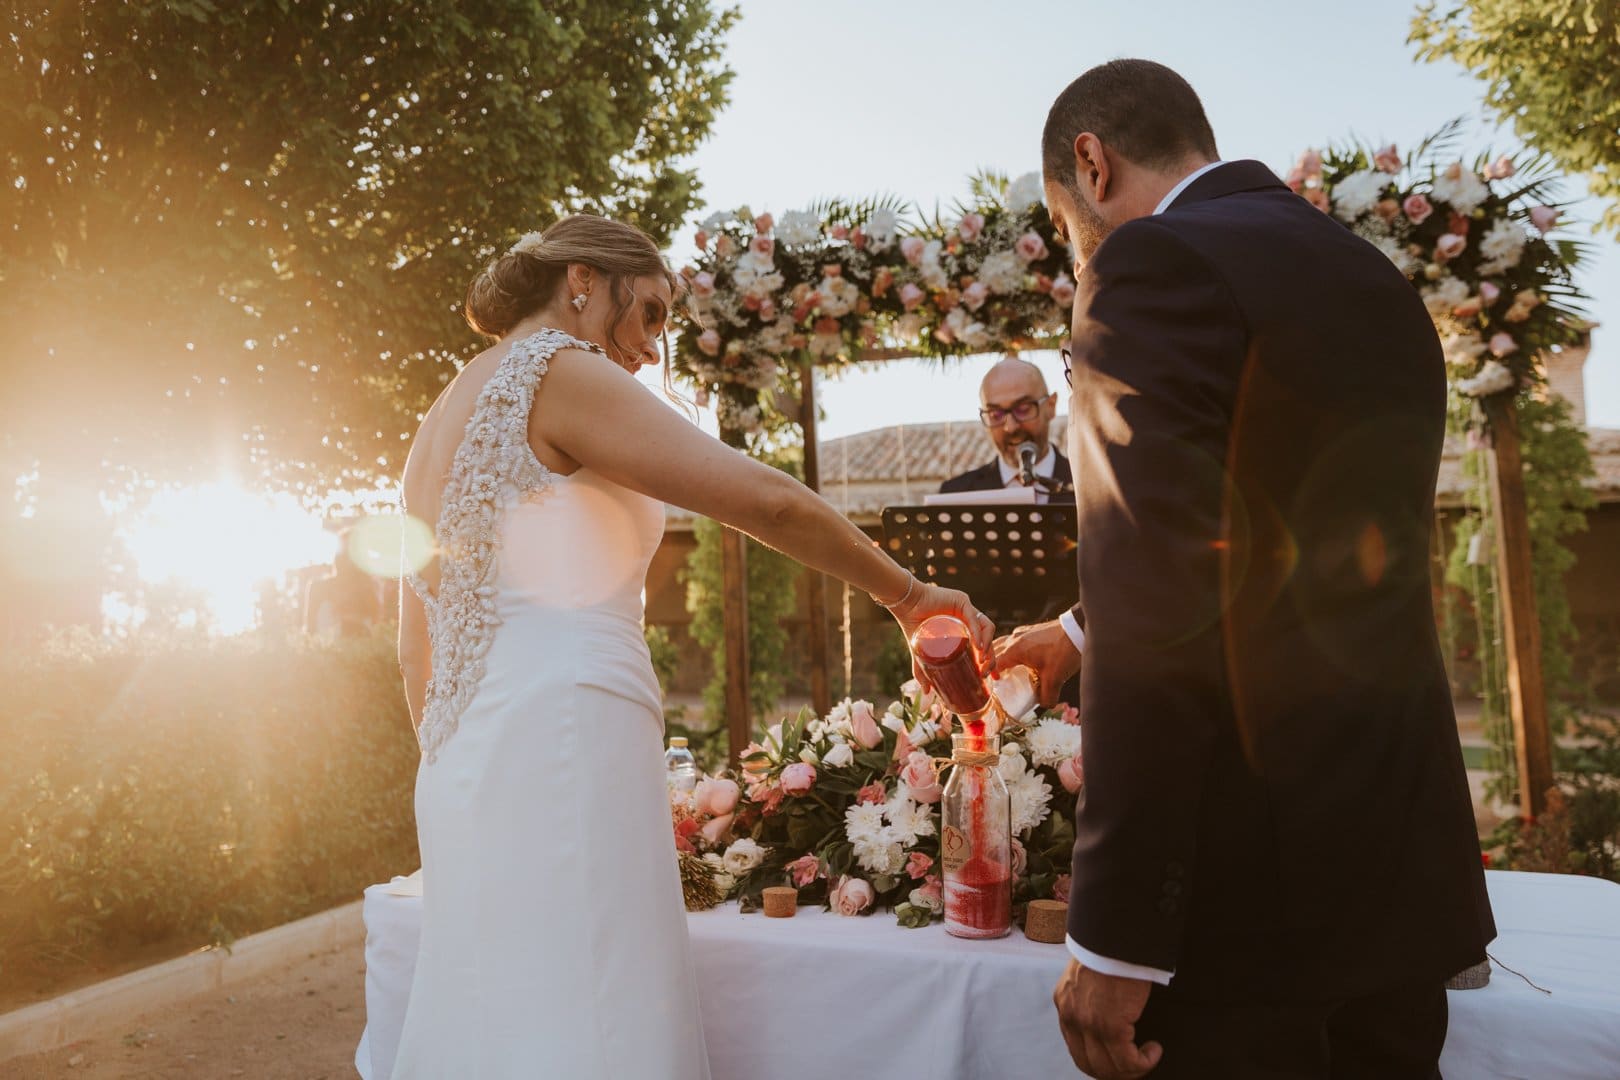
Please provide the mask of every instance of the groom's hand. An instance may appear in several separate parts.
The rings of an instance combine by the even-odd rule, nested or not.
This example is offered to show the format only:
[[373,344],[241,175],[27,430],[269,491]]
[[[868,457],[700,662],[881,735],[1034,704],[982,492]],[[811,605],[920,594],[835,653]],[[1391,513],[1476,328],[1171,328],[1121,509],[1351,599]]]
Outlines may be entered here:
[[1162,1045],[1152,1041],[1139,1048],[1135,1042],[1135,1024],[1144,1009],[1152,986],[1148,981],[1108,975],[1086,968],[1072,958],[1053,995],[1065,1041],[1076,1066],[1096,1080],[1133,1080],[1151,1073],[1163,1056]]
[[1043,707],[1055,706],[1063,686],[1080,671],[1081,655],[1060,623],[1054,621],[1018,628],[1010,635],[994,642],[995,669],[999,671],[1024,664],[1037,672],[1039,698]]

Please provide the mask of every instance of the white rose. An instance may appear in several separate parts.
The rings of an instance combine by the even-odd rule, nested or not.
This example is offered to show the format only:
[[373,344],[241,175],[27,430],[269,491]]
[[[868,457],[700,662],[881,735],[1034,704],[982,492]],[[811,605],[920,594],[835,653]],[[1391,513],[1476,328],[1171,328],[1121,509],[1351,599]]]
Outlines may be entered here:
[[710,852],[702,856],[704,862],[711,867],[714,873],[713,881],[716,887],[723,895],[729,895],[736,885],[736,878],[725,869],[725,862],[719,854]]
[[854,753],[852,748],[846,743],[838,741],[822,760],[823,764],[830,768],[846,768],[854,763]]
[[1006,203],[1009,210],[1015,213],[1021,213],[1044,200],[1040,174],[1036,172],[1029,172],[1012,181],[1007,190]]
[[914,906],[926,909],[937,914],[944,909],[942,896],[926,892],[922,888],[912,889],[908,897],[909,902]]
[[723,863],[727,872],[739,877],[762,863],[766,855],[765,849],[752,839],[745,837],[734,841],[724,854]]

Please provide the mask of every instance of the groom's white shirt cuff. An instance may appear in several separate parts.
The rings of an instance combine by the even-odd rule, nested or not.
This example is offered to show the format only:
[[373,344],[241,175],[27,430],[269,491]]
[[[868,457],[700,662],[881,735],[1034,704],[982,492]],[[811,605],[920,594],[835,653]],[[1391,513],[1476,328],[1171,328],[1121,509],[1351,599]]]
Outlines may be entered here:
[[1086,967],[1107,975],[1153,982],[1162,985],[1169,985],[1174,972],[1108,958],[1092,952],[1080,945],[1071,937],[1066,937],[1067,948],[1076,960]]
[[1071,611],[1064,611],[1059,617],[1058,621],[1078,652],[1083,654],[1084,650],[1085,634]]

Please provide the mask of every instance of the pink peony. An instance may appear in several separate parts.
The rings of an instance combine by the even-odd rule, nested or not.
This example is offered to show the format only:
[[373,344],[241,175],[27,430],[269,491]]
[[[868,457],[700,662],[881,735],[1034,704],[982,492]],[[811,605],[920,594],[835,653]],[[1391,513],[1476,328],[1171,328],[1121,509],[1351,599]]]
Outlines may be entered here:
[[882,781],[874,781],[858,790],[856,797],[858,803],[865,804],[883,804],[888,800],[887,792]]
[[1063,274],[1053,281],[1051,289],[1051,298],[1061,306],[1067,307],[1073,304],[1076,293],[1076,284],[1067,274]]
[[927,294],[916,284],[907,282],[899,291],[899,298],[905,311],[912,311],[922,304]]
[[806,762],[795,762],[785,767],[781,775],[781,787],[788,795],[801,795],[807,793],[813,786],[816,780],[816,769]]
[[1439,239],[1436,246],[1436,259],[1443,262],[1456,257],[1466,248],[1467,242],[1466,237],[1453,232],[1448,232]]
[[1512,336],[1506,332],[1498,332],[1490,338],[1489,347],[1490,351],[1496,358],[1503,358],[1517,351],[1519,346]]
[[758,234],[762,235],[771,231],[774,226],[774,219],[772,215],[767,212],[756,217],[754,223]]
[[868,909],[874,901],[875,893],[870,883],[857,877],[846,876],[836,884],[829,896],[829,901],[835,913],[845,916],[855,916]]
[[1393,143],[1375,152],[1373,165],[1380,171],[1391,174],[1398,173],[1402,167],[1402,159]]
[[740,796],[740,787],[735,781],[724,778],[706,778],[699,781],[693,791],[693,806],[700,813],[718,815],[730,813],[734,810]]
[[702,230],[698,230],[694,237],[695,244],[700,251],[706,250],[709,238],[707,233]]
[[989,298],[990,293],[988,288],[984,283],[975,281],[962,292],[962,302],[970,311],[978,311]]
[[1039,234],[1033,231],[1029,231],[1020,236],[1015,243],[1015,250],[1019,257],[1026,262],[1032,262],[1046,257],[1048,250],[1043,240]]
[[1066,904],[1069,900],[1072,880],[1071,874],[1061,874],[1056,877],[1053,884],[1053,899]]
[[1422,224],[1433,212],[1433,207],[1427,197],[1421,194],[1412,194],[1405,199],[1402,208],[1409,220],[1415,225]]
[[1489,306],[1497,300],[1501,291],[1499,287],[1493,283],[1488,281],[1480,283],[1480,295],[1485,305]]
[[721,344],[720,335],[714,329],[708,329],[698,336],[696,344],[701,351],[710,356],[715,356],[719,355]]
[[795,887],[802,888],[810,884],[822,876],[819,860],[815,854],[807,854],[788,864],[785,869]]
[[1060,763],[1057,770],[1060,781],[1066,792],[1076,794],[1084,783],[1082,754],[1078,752],[1070,758]]
[[1534,207],[1530,210],[1530,217],[1532,225],[1540,232],[1544,234],[1551,230],[1555,225],[1559,216],[1559,211],[1552,207],[1542,205]]
[[870,703],[863,700],[854,702],[851,707],[850,718],[853,737],[862,748],[869,750],[881,744],[883,738],[882,732]]
[[964,242],[971,243],[977,240],[985,227],[985,219],[983,215],[976,213],[969,213],[964,216],[958,226],[958,232]]
[[1484,177],[1488,180],[1504,179],[1512,177],[1516,173],[1516,168],[1511,158],[1507,155],[1503,155],[1495,161],[1487,165],[1484,170]]
[[705,840],[711,845],[719,845],[727,833],[736,815],[730,813],[726,813],[712,819],[703,825],[701,833]]
[[774,238],[764,235],[757,235],[750,243],[750,250],[756,254],[768,257],[772,256],[774,249]]
[[907,236],[900,241],[900,249],[903,256],[912,266],[920,266],[926,247],[925,241],[919,237],[913,236]]
[[909,787],[911,798],[919,803],[930,804],[938,802],[942,792],[932,761],[928,754],[922,751],[914,751],[907,759],[899,777]]
[[926,877],[934,862],[932,857],[922,852],[913,852],[909,855],[906,867],[906,871],[909,877],[915,880],[922,879]]

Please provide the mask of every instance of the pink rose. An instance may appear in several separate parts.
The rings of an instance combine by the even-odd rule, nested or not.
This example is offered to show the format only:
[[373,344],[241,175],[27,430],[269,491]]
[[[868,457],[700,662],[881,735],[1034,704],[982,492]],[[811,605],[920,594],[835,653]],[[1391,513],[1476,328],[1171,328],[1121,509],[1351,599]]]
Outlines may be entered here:
[[1551,230],[1555,225],[1559,216],[1559,211],[1555,208],[1542,205],[1534,207],[1530,210],[1530,216],[1531,222],[1536,229],[1543,234]]
[[1294,167],[1307,178],[1320,175],[1323,167],[1323,162],[1320,153],[1313,149],[1303,152]]
[[1330,212],[1330,201],[1325,191],[1319,187],[1312,187],[1305,190],[1304,197],[1311,205],[1324,212]]
[[1044,258],[1048,253],[1047,247],[1039,234],[1033,231],[1029,231],[1020,236],[1015,243],[1015,250],[1019,257],[1026,262],[1031,262]]
[[931,758],[923,751],[914,751],[910,755],[901,771],[900,777],[910,790],[910,797],[919,803],[930,804],[938,802],[942,792]]
[[1077,726],[1080,724],[1080,714],[1078,708],[1069,704],[1064,704],[1061,714],[1061,719],[1064,723]]
[[812,329],[815,334],[821,336],[834,336],[840,333],[840,325],[837,318],[830,316],[822,316],[813,322]]
[[850,720],[853,737],[863,749],[871,749],[881,744],[883,738],[881,729],[875,717],[872,705],[863,700],[854,702],[851,707]]
[[922,304],[926,297],[925,291],[915,284],[907,282],[899,291],[899,298],[905,311],[912,311]]
[[1415,225],[1422,224],[1433,212],[1433,207],[1427,197],[1421,194],[1412,194],[1406,198],[1403,204],[1403,210],[1410,221]]
[[932,857],[922,852],[913,852],[909,855],[906,867],[906,871],[909,877],[915,880],[922,879],[926,877],[934,861]]
[[849,916],[858,915],[871,906],[875,898],[874,890],[870,883],[857,877],[845,876],[834,888],[829,897],[832,908],[838,915]]
[[1023,844],[1018,838],[1014,837],[1011,841],[1011,867],[1014,878],[1021,878],[1027,875],[1027,852]]
[[851,233],[847,225],[838,224],[831,227],[829,231],[830,235],[833,239],[842,241],[848,238]]
[[1053,281],[1051,289],[1051,296],[1054,302],[1062,306],[1067,307],[1073,304],[1076,293],[1076,284],[1067,274],[1063,274]]
[[962,302],[969,310],[976,311],[980,309],[988,299],[990,294],[988,287],[981,282],[975,282],[962,291]]
[[1467,242],[1466,237],[1455,233],[1448,232],[1439,239],[1436,246],[1436,255],[1438,260],[1443,262],[1456,257],[1465,249]]
[[1060,763],[1057,770],[1060,781],[1066,792],[1073,794],[1077,793],[1084,784],[1082,755],[1078,752],[1070,758]]
[[781,775],[781,787],[789,795],[803,795],[811,789],[816,779],[816,769],[806,762],[795,762],[785,767]]
[[920,266],[926,247],[925,241],[919,237],[909,236],[902,239],[900,243],[900,250],[904,258],[913,266]]
[[985,225],[985,219],[983,215],[976,213],[969,213],[964,216],[958,226],[958,232],[964,242],[971,243],[976,241],[982,232]]
[[1504,179],[1512,177],[1516,171],[1516,167],[1509,156],[1503,155],[1494,162],[1487,165],[1484,170],[1484,177],[1488,180]]
[[698,230],[694,237],[694,242],[700,251],[706,250],[709,238],[707,233],[702,230]]
[[812,883],[822,876],[819,861],[815,854],[807,854],[788,864],[785,869],[795,887],[802,888]]
[[902,729],[897,734],[897,740],[893,760],[902,763],[907,760],[915,748],[907,732]]
[[1290,190],[1297,194],[1301,193],[1305,185],[1306,176],[1301,168],[1295,167],[1288,175],[1285,181]]
[[700,813],[718,815],[730,813],[734,810],[740,796],[740,787],[735,781],[724,778],[706,778],[699,781],[693,791],[693,807]]
[[761,299],[757,312],[760,319],[765,322],[773,322],[777,316],[777,310],[774,300],[770,298]]
[[1385,224],[1391,224],[1401,213],[1400,203],[1391,198],[1385,198],[1378,201],[1374,208],[1375,212]]
[[1448,232],[1461,236],[1467,236],[1470,230],[1470,220],[1467,215],[1455,211],[1450,214],[1448,222]]
[[774,238],[764,235],[757,235],[750,243],[750,250],[755,253],[769,258],[774,252]]
[[714,329],[708,329],[698,336],[696,343],[699,349],[707,355],[716,356],[720,353],[721,341],[719,334]]
[[1068,874],[1061,874],[1056,877],[1053,884],[1053,899],[1063,903],[1068,903],[1070,895],[1072,876]]
[[925,881],[924,885],[919,890],[923,896],[932,900],[942,902],[942,885],[941,878],[936,875],[930,875]]
[[756,217],[754,223],[756,228],[756,232],[761,235],[768,233],[774,226],[774,219],[772,215],[767,212]]
[[724,258],[729,258],[736,253],[736,243],[729,235],[721,234],[716,242],[716,252],[719,257]]
[[887,800],[887,794],[883,781],[875,781],[857,790],[857,803],[866,804],[884,804]]
[[736,815],[727,813],[712,819],[702,826],[701,833],[705,840],[711,845],[719,845],[727,833]]
[[1489,306],[1497,300],[1501,291],[1499,287],[1493,283],[1488,281],[1480,283],[1480,295],[1485,305]]
[[849,238],[852,245],[856,250],[864,250],[867,244],[867,238],[865,233],[860,227],[856,227],[851,233]]
[[1481,297],[1476,296],[1470,298],[1453,308],[1452,313],[1455,317],[1466,319],[1476,316],[1482,311],[1484,303]]
[[716,290],[714,275],[706,270],[695,274],[691,281],[691,288],[694,295],[699,298],[705,298],[712,297]]
[[1489,347],[1492,354],[1499,359],[1518,351],[1519,345],[1510,334],[1503,332],[1498,332],[1490,338]]
[[1374,166],[1380,171],[1391,174],[1398,173],[1402,167],[1402,160],[1395,145],[1393,143],[1376,152],[1374,156]]

